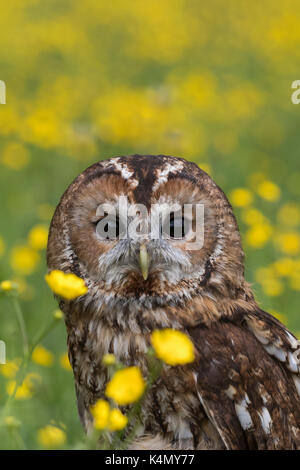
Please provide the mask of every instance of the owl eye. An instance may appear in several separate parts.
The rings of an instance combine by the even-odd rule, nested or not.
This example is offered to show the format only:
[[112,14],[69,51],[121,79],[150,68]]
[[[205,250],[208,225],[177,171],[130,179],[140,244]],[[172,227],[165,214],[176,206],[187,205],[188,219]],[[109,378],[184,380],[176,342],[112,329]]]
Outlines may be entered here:
[[163,234],[167,234],[169,238],[176,239],[181,239],[185,237],[189,231],[190,229],[190,221],[183,216],[181,215],[176,215],[173,211],[170,215],[169,224],[165,222],[162,228],[162,230]]
[[118,216],[105,215],[101,220],[97,222],[96,227],[96,231],[99,237],[104,240],[113,240],[119,238],[120,234],[120,221]]

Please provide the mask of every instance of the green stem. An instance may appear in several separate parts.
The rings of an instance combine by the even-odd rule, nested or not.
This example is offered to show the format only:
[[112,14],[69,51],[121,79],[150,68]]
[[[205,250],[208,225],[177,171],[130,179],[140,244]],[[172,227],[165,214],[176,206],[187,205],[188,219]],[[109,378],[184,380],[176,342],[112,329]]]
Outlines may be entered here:
[[26,354],[23,359],[21,363],[20,367],[16,376],[16,380],[14,389],[12,393],[8,398],[3,408],[1,415],[2,421],[7,414],[15,398],[16,393],[18,389],[22,384],[26,374],[27,368],[33,352],[35,348],[48,334],[60,321],[54,318],[50,323],[43,328],[40,333],[37,334]]
[[13,296],[12,299],[13,304],[15,309],[16,315],[20,330],[22,339],[24,358],[28,353],[29,349],[28,338],[26,327],[23,314],[18,298],[15,296]]

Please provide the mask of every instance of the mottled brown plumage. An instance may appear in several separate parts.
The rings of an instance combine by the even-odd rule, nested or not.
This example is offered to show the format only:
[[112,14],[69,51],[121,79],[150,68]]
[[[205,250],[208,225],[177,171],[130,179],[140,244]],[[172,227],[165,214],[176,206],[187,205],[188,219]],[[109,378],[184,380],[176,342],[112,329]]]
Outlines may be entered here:
[[[173,367],[165,366],[161,376],[145,399],[142,412],[144,428],[132,448],[151,449],[300,449],[300,387],[299,366],[293,354],[298,348],[297,341],[280,322],[259,308],[244,277],[243,254],[238,227],[230,205],[225,195],[206,173],[193,163],[174,157],[134,155],[112,159],[97,163],[78,176],[63,195],[52,220],[48,248],[48,268],[72,272],[83,278],[89,289],[88,294],[73,301],[59,300],[67,325],[69,354],[74,373],[79,413],[86,430],[91,426],[90,406],[103,395],[108,375],[101,362],[104,353],[113,353],[126,365],[138,365],[147,374],[146,352],[153,329],[169,327],[185,331],[195,344],[196,360],[190,365]],[[139,243],[128,240],[100,240],[95,231],[97,205],[106,202],[117,202],[119,195],[126,195],[131,203],[142,203],[149,209],[152,203],[204,203],[204,246],[192,252],[184,240],[146,240],[151,263],[147,280],[143,280],[138,261]]]

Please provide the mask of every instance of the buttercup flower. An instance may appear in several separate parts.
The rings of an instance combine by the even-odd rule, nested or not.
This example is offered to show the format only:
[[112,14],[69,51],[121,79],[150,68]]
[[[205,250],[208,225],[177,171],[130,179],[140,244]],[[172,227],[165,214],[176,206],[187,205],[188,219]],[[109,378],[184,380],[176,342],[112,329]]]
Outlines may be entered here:
[[84,282],[84,280],[71,273],[67,274],[58,270],[54,270],[45,276],[46,281],[54,293],[69,300],[71,300],[75,298],[86,294],[88,290]]
[[48,230],[46,226],[42,225],[38,225],[34,227],[33,227],[29,233],[28,238],[29,243],[34,249],[39,250],[45,249],[47,245],[48,235]]
[[54,361],[54,355],[49,351],[41,345],[37,345],[32,354],[32,360],[36,363],[40,365],[46,367],[51,367]]
[[5,280],[7,281],[2,281],[0,284],[0,289],[4,291],[11,291],[13,288],[13,283],[11,281]]
[[116,408],[117,409],[112,409],[109,415],[108,424],[108,429],[111,431],[117,431],[121,430],[127,425],[128,421],[128,420],[127,416],[123,415],[123,414],[120,410]]
[[271,202],[278,200],[280,196],[280,188],[274,183],[270,181],[264,180],[266,181],[263,181],[258,185],[257,190],[258,194],[263,198]]
[[248,189],[244,188],[236,188],[231,192],[229,197],[231,202],[232,202],[233,206],[240,207],[244,207],[249,206],[252,202],[253,198],[252,194]]
[[168,364],[173,366],[193,362],[195,358],[194,353],[194,348],[193,344],[186,334],[176,330],[168,329],[154,331],[151,336],[151,341],[156,354],[158,358],[162,360]]
[[60,356],[60,364],[63,369],[71,371],[72,369],[67,353],[65,353]]
[[132,403],[136,401],[143,395],[146,385],[140,370],[138,367],[134,366],[117,371],[107,385],[105,393],[107,397],[112,399],[120,405],[126,405]]
[[37,436],[37,438],[39,442],[43,447],[48,448],[54,448],[62,446],[66,441],[66,436],[65,432],[61,429],[57,427],[52,425],[48,425],[43,428],[39,429]]
[[116,362],[116,356],[115,358],[114,354],[106,354],[103,356],[102,363],[106,366],[114,365]]
[[94,425],[95,429],[102,430],[108,427],[108,423],[110,411],[110,408],[109,403],[105,400],[101,399],[96,402],[96,404],[92,407],[91,408],[91,413],[94,419]]
[[29,275],[33,273],[36,268],[39,261],[40,261],[40,257],[39,253],[32,248],[28,246],[17,246],[12,250],[11,261],[11,266],[15,271],[25,275]]

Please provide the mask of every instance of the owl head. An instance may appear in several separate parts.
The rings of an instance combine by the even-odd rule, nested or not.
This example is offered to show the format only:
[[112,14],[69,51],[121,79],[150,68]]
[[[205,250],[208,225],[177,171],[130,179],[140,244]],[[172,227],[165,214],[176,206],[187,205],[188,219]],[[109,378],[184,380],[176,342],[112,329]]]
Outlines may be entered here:
[[223,192],[208,175],[195,164],[184,159],[161,155],[155,156],[132,155],[113,158],[94,164],[79,175],[63,195],[52,220],[48,245],[48,268],[72,272],[84,279],[92,292],[104,292],[107,298],[161,299],[174,294],[178,297],[190,297],[196,290],[233,296],[242,288],[244,281],[243,256],[239,231],[231,206]]

